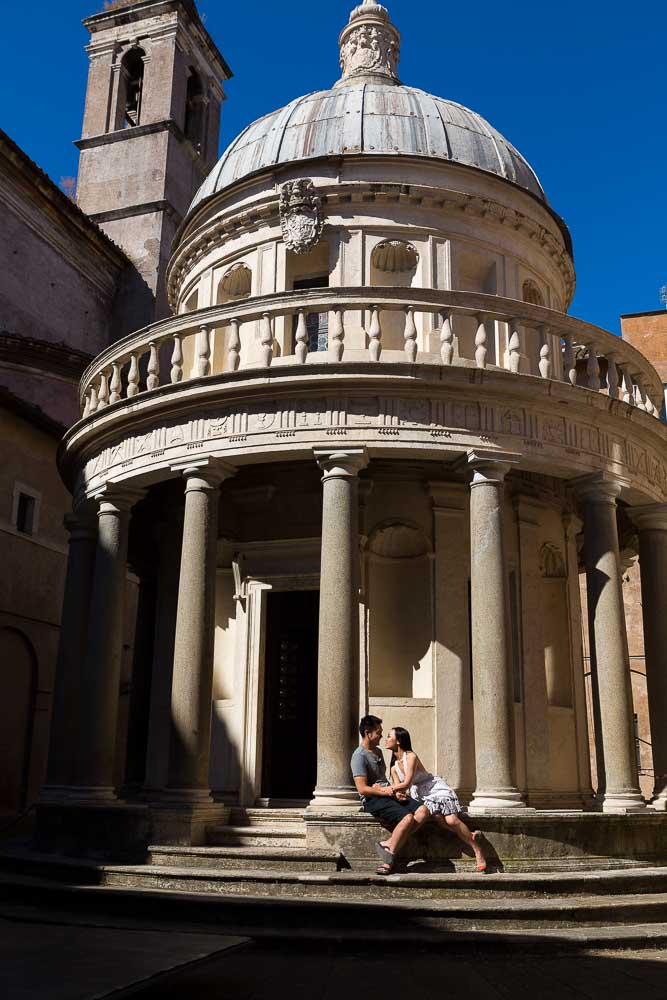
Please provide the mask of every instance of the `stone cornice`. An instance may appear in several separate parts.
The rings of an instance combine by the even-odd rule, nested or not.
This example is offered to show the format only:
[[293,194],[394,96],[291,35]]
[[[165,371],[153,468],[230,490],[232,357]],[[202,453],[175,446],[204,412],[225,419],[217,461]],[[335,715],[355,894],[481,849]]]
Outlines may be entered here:
[[[481,197],[464,192],[424,186],[356,181],[352,183],[317,185],[317,193],[322,199],[324,208],[353,203],[406,204],[445,211],[453,211],[488,220],[500,226],[506,226],[523,233],[546,252],[560,272],[566,286],[569,305],[574,293],[576,278],[573,262],[569,252],[547,228],[532,218],[494,199]],[[258,230],[261,226],[276,223],[279,219],[279,194],[276,186],[257,202],[239,212],[234,209],[226,214],[222,213],[195,230],[189,237],[177,245],[168,269],[167,278],[169,301],[172,309],[176,310],[182,286],[191,275],[191,271],[204,256],[229,238]]]
[[57,375],[77,383],[91,360],[90,355],[63,344],[54,344],[48,341],[20,336],[4,331],[0,331],[0,363],[43,372],[47,375]]
[[624,486],[624,499],[636,505],[667,500],[667,429],[656,420],[607,396],[583,392],[564,383],[517,377],[503,371],[414,366],[408,380],[403,366],[349,363],[334,374],[330,365],[313,365],[306,376],[294,377],[297,366],[216,376],[186,386],[166,386],[144,396],[113,404],[72,428],[61,447],[60,464],[64,479],[72,485],[85,468],[85,482],[95,489],[103,478],[117,481],[168,478],[174,461],[212,456],[239,466],[249,463],[312,459],[312,448],[340,451],[367,446],[372,459],[396,457],[450,463],[474,449],[496,454],[501,462],[508,451],[521,456],[520,472],[537,473],[566,482],[601,473]]

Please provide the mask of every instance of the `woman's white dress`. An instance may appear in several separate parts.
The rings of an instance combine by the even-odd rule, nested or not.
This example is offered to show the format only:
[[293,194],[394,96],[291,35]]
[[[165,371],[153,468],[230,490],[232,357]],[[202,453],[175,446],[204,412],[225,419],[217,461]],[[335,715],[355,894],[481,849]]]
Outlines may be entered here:
[[[462,810],[457,796],[444,779],[420,769],[415,771],[410,791],[411,798],[426,805],[430,815],[458,815]],[[400,781],[405,782],[405,773],[397,758],[395,764]]]

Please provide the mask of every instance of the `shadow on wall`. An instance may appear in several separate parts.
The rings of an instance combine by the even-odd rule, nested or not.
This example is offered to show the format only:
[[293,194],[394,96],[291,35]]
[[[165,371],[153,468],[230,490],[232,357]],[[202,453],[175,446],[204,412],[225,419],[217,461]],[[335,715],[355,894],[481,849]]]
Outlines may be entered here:
[[2,673],[2,698],[0,702],[0,813],[15,815],[25,808],[27,800],[38,671],[36,654],[31,644],[21,631],[11,628],[1,628],[0,633],[0,661]]

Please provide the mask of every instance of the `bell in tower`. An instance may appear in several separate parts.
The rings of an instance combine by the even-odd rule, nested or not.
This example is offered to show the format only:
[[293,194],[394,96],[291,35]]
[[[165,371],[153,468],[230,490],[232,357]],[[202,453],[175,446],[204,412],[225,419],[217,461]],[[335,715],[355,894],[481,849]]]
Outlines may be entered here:
[[122,325],[128,332],[169,314],[165,284],[165,271],[172,241],[196,191],[217,161],[221,103],[225,98],[222,84],[233,74],[201,21],[194,0],[116,0],[102,12],[83,21],[92,36],[88,51],[90,63],[82,137],[78,142],[80,157],[77,204],[126,252],[136,269],[135,286],[126,297],[129,313]]

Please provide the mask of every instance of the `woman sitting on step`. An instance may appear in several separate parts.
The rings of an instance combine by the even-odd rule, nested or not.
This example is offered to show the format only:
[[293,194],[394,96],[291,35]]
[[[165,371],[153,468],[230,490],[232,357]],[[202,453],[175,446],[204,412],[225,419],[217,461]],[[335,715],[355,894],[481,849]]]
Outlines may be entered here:
[[433,775],[424,768],[419,758],[412,748],[410,733],[402,727],[396,727],[389,732],[385,742],[386,748],[392,751],[391,776],[394,789],[398,799],[402,796],[409,797],[425,805],[432,817],[443,830],[454,833],[474,852],[477,863],[477,872],[484,873],[487,869],[487,862],[481,846],[482,834],[479,830],[472,834],[460,817],[461,807],[457,796],[444,779]]

